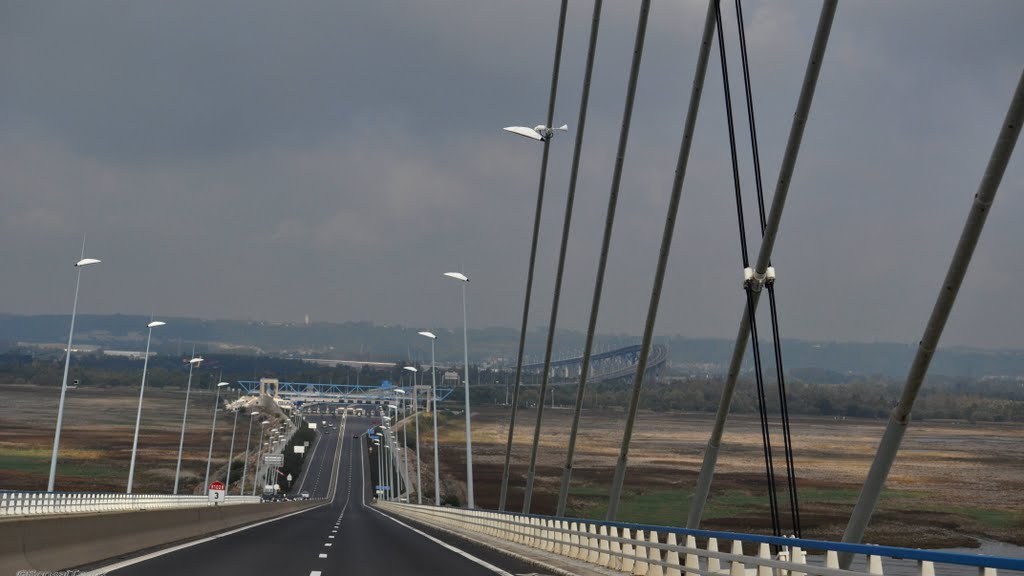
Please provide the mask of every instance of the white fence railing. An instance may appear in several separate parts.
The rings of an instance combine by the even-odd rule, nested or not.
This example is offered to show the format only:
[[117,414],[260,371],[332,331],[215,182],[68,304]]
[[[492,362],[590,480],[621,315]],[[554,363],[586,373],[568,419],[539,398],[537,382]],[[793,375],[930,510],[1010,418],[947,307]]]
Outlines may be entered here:
[[[766,536],[561,518],[384,502],[377,505],[386,511],[455,533],[491,537],[499,547],[508,547],[506,543],[565,557],[584,563],[639,576],[850,576],[856,575],[935,576],[938,564],[940,576],[957,575],[988,576],[1024,574],[1024,559],[1010,558]],[[852,554],[855,560],[849,570],[840,569],[839,554]],[[719,551],[719,541],[727,551]],[[724,547],[724,541],[730,541],[732,546]],[[744,550],[757,552],[750,556]]]
[[259,503],[261,499],[255,496],[229,496],[220,504],[214,504],[204,495],[150,495],[76,492],[37,492],[3,491],[0,495],[0,517],[54,515],[98,512],[154,510],[176,508],[193,508],[217,505],[230,505]]

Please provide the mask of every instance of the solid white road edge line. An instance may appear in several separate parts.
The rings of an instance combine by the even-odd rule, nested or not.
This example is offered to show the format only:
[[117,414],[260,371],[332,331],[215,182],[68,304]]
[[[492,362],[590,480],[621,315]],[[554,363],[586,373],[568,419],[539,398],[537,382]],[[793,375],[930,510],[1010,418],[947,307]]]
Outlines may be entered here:
[[272,518],[197,540],[150,553],[145,555],[102,567],[95,570],[83,573],[83,576],[102,576],[110,572],[142,562],[173,552],[222,538],[236,533],[317,509],[328,504],[324,503],[304,510],[300,510],[286,515]]
[[[360,500],[362,507],[370,510],[420,535],[445,548],[501,576],[513,576],[512,574],[504,570],[434,537],[419,530],[393,517],[378,510],[372,506],[367,506],[365,502],[365,495]],[[365,473],[366,461],[368,457],[364,458],[361,453],[360,463],[363,480],[363,486],[365,486]]]
[[[316,451],[319,446],[321,435],[318,434],[315,438],[313,448],[310,455],[310,462],[312,462],[315,455]],[[303,489],[306,480],[308,476],[308,468],[303,471],[302,478],[297,492],[301,493]]]
[[[241,527],[208,537],[189,542],[109,565],[84,573],[83,576],[103,576],[107,573],[158,557],[173,552],[211,541],[256,527],[317,509],[326,505],[333,504],[333,499],[329,502],[288,514]],[[312,572],[310,576],[317,576],[321,572]],[[336,463],[340,455],[340,448],[338,454],[335,458]],[[339,444],[343,444],[343,441],[339,440]]]
[[513,576],[512,574],[471,554],[432,536],[399,520],[372,507],[367,507],[372,511],[420,535],[445,548],[501,576]]

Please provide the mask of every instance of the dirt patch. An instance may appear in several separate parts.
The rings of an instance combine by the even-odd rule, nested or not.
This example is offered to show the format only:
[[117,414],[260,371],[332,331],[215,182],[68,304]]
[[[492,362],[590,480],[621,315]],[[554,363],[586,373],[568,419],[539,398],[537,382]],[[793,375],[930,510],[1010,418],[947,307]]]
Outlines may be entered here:
[[[126,489],[138,399],[138,389],[118,388],[80,388],[67,392],[55,488],[61,491],[101,491],[120,492]],[[58,388],[18,385],[0,385],[4,400],[0,407],[0,488],[11,490],[46,490],[59,394]],[[184,389],[147,388],[144,398],[133,491],[139,493],[170,493],[173,487],[185,395]],[[183,449],[180,493],[202,493],[213,413],[214,393],[194,380],[189,403],[188,419]],[[211,469],[211,478],[224,478],[234,416],[229,412],[221,412],[218,417]],[[245,449],[248,422],[240,418],[237,425],[234,451],[236,461]],[[259,430],[254,428],[249,444],[254,453],[259,440]]]
[[[975,535],[1024,546],[1024,476],[1020,472],[1024,454],[1020,424],[914,421],[910,427],[864,541],[894,545],[936,548],[975,545]],[[801,417],[791,423],[801,524],[805,538],[840,539],[884,429],[884,421]],[[710,414],[640,413],[634,431],[620,520],[684,525],[712,420]],[[771,526],[759,421],[755,418],[734,416],[729,419],[702,527],[719,530],[771,533]],[[620,412],[586,411],[581,421],[568,508],[577,515],[603,519],[625,419]],[[478,507],[496,508],[499,499],[509,412],[505,407],[484,406],[473,410],[475,496]],[[572,419],[570,410],[547,409],[542,430],[531,512],[542,514],[554,513],[565,459],[567,432]],[[514,440],[507,509],[521,510],[533,432],[533,411],[521,410]],[[465,493],[464,429],[460,419],[451,419],[444,424],[442,466],[449,484]],[[775,455],[782,526],[792,526],[781,448]],[[423,451],[431,451],[429,439]],[[772,430],[777,440],[781,431]]]

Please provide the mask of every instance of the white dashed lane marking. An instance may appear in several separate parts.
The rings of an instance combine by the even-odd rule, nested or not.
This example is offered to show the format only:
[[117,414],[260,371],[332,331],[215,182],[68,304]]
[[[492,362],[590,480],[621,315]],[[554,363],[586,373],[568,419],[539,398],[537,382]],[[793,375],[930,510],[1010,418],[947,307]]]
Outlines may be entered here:
[[327,554],[325,554],[321,553],[320,555],[319,553],[319,559],[320,557],[322,559],[327,558]]

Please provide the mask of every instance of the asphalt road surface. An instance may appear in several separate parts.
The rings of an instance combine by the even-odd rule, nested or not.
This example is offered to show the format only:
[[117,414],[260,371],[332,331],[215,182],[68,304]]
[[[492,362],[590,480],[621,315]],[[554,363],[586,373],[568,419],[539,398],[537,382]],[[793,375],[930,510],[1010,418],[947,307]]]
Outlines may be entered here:
[[330,435],[320,438],[307,471],[300,480],[311,494],[327,494],[335,463],[338,463],[334,498],[327,505],[241,530],[167,553],[157,552],[135,559],[133,564],[107,567],[98,571],[120,576],[135,575],[156,576],[292,575],[307,576],[359,575],[377,573],[392,576],[421,574],[472,575],[535,573],[538,568],[475,544],[393,518],[369,506],[370,484],[369,464],[364,446],[365,437],[353,438],[355,434],[364,434],[371,422],[364,418],[348,418],[344,429],[340,424]]

